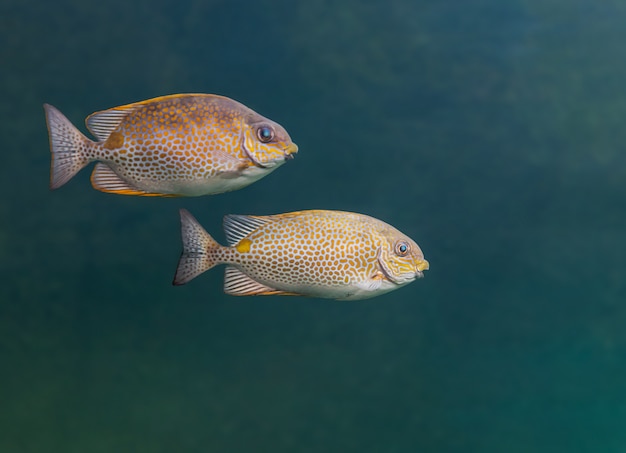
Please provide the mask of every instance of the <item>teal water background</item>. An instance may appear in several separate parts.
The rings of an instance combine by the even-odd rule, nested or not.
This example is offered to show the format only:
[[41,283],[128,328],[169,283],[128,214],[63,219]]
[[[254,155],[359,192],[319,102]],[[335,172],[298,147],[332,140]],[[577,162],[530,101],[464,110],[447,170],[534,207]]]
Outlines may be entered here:
[[[5,0],[0,4],[0,272],[0,452],[622,452],[626,450],[626,71],[626,3],[619,1],[526,0],[230,1],[113,0],[104,2]],[[185,92],[216,93],[232,97],[285,126],[301,150],[296,158],[254,185],[233,193],[193,199],[160,199],[107,195],[91,189],[88,169],[57,191],[49,191],[49,150],[42,103],[53,103],[80,127],[91,112],[164,94]],[[432,265],[423,280],[375,299],[358,302],[273,297],[234,298],[222,295],[222,270],[210,271],[183,287],[170,286],[180,249],[178,208],[187,208],[222,242],[221,219],[224,214],[268,214],[313,208],[352,210],[384,219],[417,240]]]

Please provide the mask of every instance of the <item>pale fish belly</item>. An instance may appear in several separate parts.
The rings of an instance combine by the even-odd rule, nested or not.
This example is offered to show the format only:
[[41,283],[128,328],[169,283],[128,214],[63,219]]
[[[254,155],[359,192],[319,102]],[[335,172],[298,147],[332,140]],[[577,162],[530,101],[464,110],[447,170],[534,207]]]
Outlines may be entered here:
[[[312,279],[309,272],[291,268],[289,278],[285,278],[285,274],[273,273],[276,269],[272,267],[259,266],[258,262],[251,266],[242,264],[234,265],[252,279],[266,286],[287,293],[315,297],[342,300],[359,300],[374,297],[398,289],[401,285],[385,280],[373,280],[364,273],[360,275],[355,275],[347,279],[341,278],[331,281],[327,279]],[[372,275],[376,272],[372,266]]]
[[97,165],[93,178],[106,178],[107,167],[120,178],[131,183],[135,187],[144,191],[149,192],[187,196],[198,196],[222,193],[237,190],[247,186],[269,174],[280,166],[280,162],[271,167],[248,166],[241,170],[223,171],[202,171],[198,169],[192,172],[179,171],[168,174],[157,174],[151,175],[144,172],[130,171],[128,167],[112,161],[105,161],[107,165]]

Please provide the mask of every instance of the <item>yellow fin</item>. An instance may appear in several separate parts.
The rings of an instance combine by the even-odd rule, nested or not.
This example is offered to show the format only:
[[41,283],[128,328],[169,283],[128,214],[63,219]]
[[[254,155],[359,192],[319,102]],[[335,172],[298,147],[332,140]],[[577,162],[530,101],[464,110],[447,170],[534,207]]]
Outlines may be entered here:
[[153,193],[141,190],[134,187],[122,179],[109,167],[102,163],[97,163],[91,176],[91,182],[93,187],[97,190],[108,193],[112,193],[122,195],[148,196],[171,197],[176,197],[180,195],[173,194]]

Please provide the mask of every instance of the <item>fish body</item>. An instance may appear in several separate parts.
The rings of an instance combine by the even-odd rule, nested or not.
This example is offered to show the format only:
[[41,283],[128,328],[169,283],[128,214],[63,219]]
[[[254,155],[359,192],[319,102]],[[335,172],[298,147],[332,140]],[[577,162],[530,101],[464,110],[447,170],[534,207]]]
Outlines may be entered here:
[[379,220],[365,215],[341,211],[311,210],[268,216],[227,215],[224,219],[224,227],[229,246],[221,246],[208,234],[191,214],[183,209],[181,215],[183,250],[173,283],[179,285],[186,283],[200,274],[218,264],[226,264],[224,291],[232,295],[296,295],[345,300],[365,299],[394,290],[423,276],[423,271],[430,268],[419,246],[412,240],[393,227]]
[[87,128],[98,140],[93,141],[84,136],[59,110],[48,104],[44,105],[49,133],[52,158],[50,188],[55,189],[63,185],[90,162],[97,161],[91,179],[93,187],[99,191],[128,195],[159,196],[196,196],[220,193],[242,188],[270,173],[292,157],[298,149],[282,126],[262,116],[238,102],[222,96],[207,94],[181,94],[160,97],[94,113],[86,119]]

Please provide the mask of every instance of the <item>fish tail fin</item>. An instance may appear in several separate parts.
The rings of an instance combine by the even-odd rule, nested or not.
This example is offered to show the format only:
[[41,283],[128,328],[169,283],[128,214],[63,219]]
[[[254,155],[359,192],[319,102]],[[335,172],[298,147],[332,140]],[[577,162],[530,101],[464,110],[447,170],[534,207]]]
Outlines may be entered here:
[[93,143],[86,137],[57,109],[51,105],[44,103],[44,107],[49,134],[51,154],[51,168],[50,189],[57,189],[66,183],[77,173],[91,161],[87,154],[87,152]]
[[183,285],[199,275],[220,263],[211,252],[223,247],[218,242],[213,239],[187,210],[180,209],[183,250],[181,255],[173,282],[173,285]]

